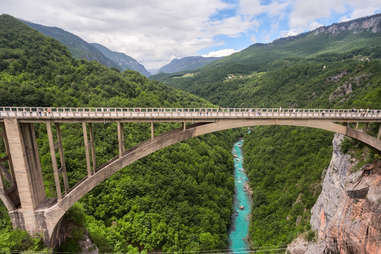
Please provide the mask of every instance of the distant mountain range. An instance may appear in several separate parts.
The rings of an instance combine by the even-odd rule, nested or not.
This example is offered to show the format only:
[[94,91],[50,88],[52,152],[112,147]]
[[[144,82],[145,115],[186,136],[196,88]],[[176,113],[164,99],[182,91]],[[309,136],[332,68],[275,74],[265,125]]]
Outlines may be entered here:
[[[261,106],[268,105],[276,105],[280,100],[271,95],[280,89],[293,89],[292,92],[299,91],[305,91],[297,88],[298,82],[284,86],[286,82],[280,83],[278,88],[271,91],[266,90],[280,80],[281,76],[292,75],[290,70],[275,74],[276,70],[300,64],[304,66],[311,62],[316,62],[332,70],[332,61],[338,61],[337,66],[342,62],[337,59],[359,59],[359,62],[381,57],[381,14],[371,16],[321,27],[311,31],[294,36],[278,39],[269,44],[257,43],[239,52],[222,58],[194,71],[165,74],[163,73],[152,76],[150,78],[164,82],[171,86],[185,90],[207,99],[213,103],[224,106],[241,106],[251,101],[262,102]],[[300,98],[292,100],[290,91],[282,92],[280,96],[284,96],[288,106],[300,105]],[[318,92],[314,94],[297,96],[308,98],[317,96]],[[271,80],[270,84],[265,87],[263,79]],[[329,95],[321,98],[328,100]]]
[[32,28],[47,36],[55,39],[59,41],[67,47],[75,58],[84,59],[90,60],[90,61],[94,60],[108,67],[113,67],[118,69],[122,71],[127,70],[133,70],[139,72],[145,76],[149,76],[150,74],[145,68],[142,64],[138,63],[135,59],[123,53],[115,52],[110,50],[102,45],[95,43],[89,43],[77,36],[60,28],[46,26],[22,20],[26,24]]
[[93,46],[97,49],[104,55],[115,63],[116,63],[119,69],[124,70],[128,69],[137,71],[146,76],[150,76],[150,73],[146,70],[144,66],[138,62],[133,58],[123,53],[112,51],[100,44],[96,43],[91,43],[89,44]]
[[210,63],[219,59],[221,58],[216,57],[212,57],[192,56],[188,56],[190,57],[186,57],[178,59],[174,59],[168,64],[164,66],[159,69],[159,73],[172,73],[186,71],[191,71],[202,67]]

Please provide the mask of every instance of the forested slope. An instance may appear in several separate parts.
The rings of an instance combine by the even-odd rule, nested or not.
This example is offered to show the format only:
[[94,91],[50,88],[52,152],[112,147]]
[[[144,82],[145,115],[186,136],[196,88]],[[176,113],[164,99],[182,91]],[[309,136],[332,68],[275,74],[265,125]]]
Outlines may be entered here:
[[[227,232],[230,221],[233,192],[233,165],[230,151],[234,138],[230,133],[221,134],[217,133],[178,144],[158,152],[129,166],[106,181],[84,198],[65,218],[69,231],[69,239],[60,250],[78,252],[79,248],[77,241],[87,229],[90,237],[97,245],[101,252],[154,251],[198,250],[227,248]],[[209,102],[187,93],[147,79],[139,74],[131,71],[122,72],[107,68],[95,62],[89,62],[72,58],[68,50],[56,41],[46,37],[28,27],[11,16],[0,15],[0,104],[16,106],[104,106],[115,107],[150,106],[155,107],[212,106]],[[70,186],[72,186],[86,175],[83,143],[80,124],[62,124],[64,148]],[[12,231],[3,206],[0,206],[0,251],[10,251],[41,247],[39,242],[35,243],[23,232]],[[96,154],[98,165],[112,158],[117,152],[116,125],[107,124],[96,124],[95,131]],[[41,124],[36,127],[45,185],[49,196],[55,196],[50,158],[45,126]],[[125,129],[126,145],[131,147],[148,138],[150,134],[148,124],[127,124]],[[175,127],[173,124],[159,124],[155,126],[157,134]],[[0,151],[4,151],[2,142],[0,144]]]
[[[227,107],[239,107],[354,108],[381,108],[381,22],[381,15],[365,18],[318,29],[314,31],[290,38],[281,39],[269,44],[256,44],[238,53],[215,62],[195,72],[155,76],[172,86],[181,88],[203,97],[219,105]],[[253,248],[268,246],[284,247],[301,232],[309,231],[310,211],[320,192],[320,185],[322,173],[329,163],[332,150],[331,145],[333,134],[320,130],[296,127],[273,127],[253,127],[251,134],[245,135],[244,150],[245,163],[253,193],[253,206],[250,230],[250,241]],[[366,148],[367,152],[358,154],[359,165],[374,160],[379,152]],[[378,126],[372,123],[367,131],[375,136]],[[355,142],[349,142],[348,146],[364,147]],[[310,231],[308,235],[313,238],[314,233]]]

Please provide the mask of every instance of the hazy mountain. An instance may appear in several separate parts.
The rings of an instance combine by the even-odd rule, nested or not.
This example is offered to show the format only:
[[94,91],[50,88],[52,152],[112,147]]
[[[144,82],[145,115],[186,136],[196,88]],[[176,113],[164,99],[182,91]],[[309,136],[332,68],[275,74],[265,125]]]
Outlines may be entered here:
[[21,20],[26,24],[32,28],[49,37],[53,38],[57,40],[66,46],[75,58],[90,60],[90,61],[94,60],[108,67],[113,67],[123,71],[127,69],[137,71],[146,76],[149,76],[149,74],[143,65],[139,64],[136,60],[122,53],[114,52],[99,44],[93,43],[89,43],[77,36],[60,28],[56,27],[51,27],[38,24]]
[[190,57],[186,57],[178,59],[174,59],[168,64],[164,66],[159,69],[159,73],[171,73],[194,70],[202,67],[220,58],[216,57],[212,57],[192,56],[188,56]]
[[96,48],[79,37],[58,27],[51,27],[33,23],[26,21],[22,21],[26,24],[32,28],[49,37],[51,37],[57,40],[66,46],[75,58],[77,58],[97,61],[102,64],[109,67],[113,67],[118,68],[117,64],[105,56]]
[[119,69],[124,70],[128,69],[131,70],[137,71],[146,76],[149,76],[150,74],[145,68],[143,65],[138,62],[133,58],[123,53],[112,51],[100,44],[96,43],[89,43],[96,48],[115,63],[117,64]]
[[[279,39],[267,44],[254,44],[242,51],[213,62],[194,72],[156,75],[154,78],[165,82],[170,85],[190,91],[203,97],[206,97],[214,103],[221,103],[219,98],[228,96],[227,91],[233,88],[223,81],[233,80],[242,86],[251,84],[244,82],[241,78],[245,78],[255,72],[261,72],[265,73],[291,64],[300,60],[307,60],[319,57],[321,62],[328,66],[330,63],[323,60],[325,56],[328,59],[341,54],[347,54],[347,57],[362,56],[378,55],[378,49],[381,44],[381,14],[371,16],[318,28],[312,31],[295,36]],[[214,90],[214,94],[209,92]]]

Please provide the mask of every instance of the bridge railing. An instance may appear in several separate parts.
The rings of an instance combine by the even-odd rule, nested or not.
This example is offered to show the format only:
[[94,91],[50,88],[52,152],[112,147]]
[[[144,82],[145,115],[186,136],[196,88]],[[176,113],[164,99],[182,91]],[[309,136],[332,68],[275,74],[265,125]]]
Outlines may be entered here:
[[4,106],[0,108],[0,119],[5,118],[46,119],[85,118],[141,118],[145,119],[150,118],[224,118],[228,117],[231,118],[318,118],[357,119],[361,118],[368,119],[381,119],[381,110],[375,109],[312,109],[290,108],[135,108],[131,107],[127,108],[119,108],[101,107],[97,108],[85,107],[78,108],[70,107],[8,107]]

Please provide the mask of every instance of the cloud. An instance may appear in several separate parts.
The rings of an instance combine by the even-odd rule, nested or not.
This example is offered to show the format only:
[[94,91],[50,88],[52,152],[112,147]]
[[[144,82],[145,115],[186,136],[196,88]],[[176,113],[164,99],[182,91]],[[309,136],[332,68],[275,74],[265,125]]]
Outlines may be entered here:
[[230,49],[223,49],[221,50],[214,51],[207,53],[209,54],[201,55],[204,57],[221,57],[230,55],[239,51],[240,50]]
[[227,10],[236,7],[221,0],[185,0],[167,1],[147,0],[143,1],[125,0],[108,1],[104,0],[78,0],[55,1],[36,0],[32,2],[28,0],[1,0],[0,5],[0,10],[22,19],[49,26],[57,26],[75,34],[89,42],[98,42],[115,51],[123,52],[142,62],[149,68],[157,68],[166,63],[172,57],[182,57],[196,54],[201,49],[213,46],[220,42],[215,41],[215,36],[221,34],[231,37],[236,37],[257,24],[255,20],[249,20],[241,16],[228,17],[218,20],[211,20],[210,17],[222,10]]
[[270,16],[274,16],[281,15],[286,7],[290,4],[289,3],[280,1],[273,1],[268,4],[262,4],[262,0],[240,0],[240,13],[247,16],[252,17],[264,13],[268,14]]
[[[317,20],[332,17],[332,15],[346,15],[340,20],[348,20],[374,14],[378,10],[381,8],[381,4],[379,0],[334,0],[336,1],[328,0],[311,1],[301,0],[294,0],[291,5],[293,6],[292,10],[290,14],[289,25],[290,30],[298,33],[316,28],[319,24]],[[345,14],[349,12],[349,16]]]
[[[372,14],[381,8],[380,0],[322,0],[318,1],[308,0],[242,0],[236,1],[214,0],[146,0],[142,1],[130,0],[67,0],[63,1],[55,0],[0,0],[0,12],[8,13],[19,18],[44,25],[60,27],[81,37],[89,42],[98,42],[115,51],[123,52],[133,57],[151,69],[158,68],[167,63],[173,58],[195,55],[201,50],[208,48],[214,50],[223,46],[227,48],[242,48],[243,44],[231,45],[225,38],[246,38],[248,42],[255,41],[269,41],[276,36],[283,35],[294,35],[317,27],[323,22],[319,19],[329,18],[334,14],[340,13],[339,18],[350,19]],[[232,13],[227,16],[220,13]]]

